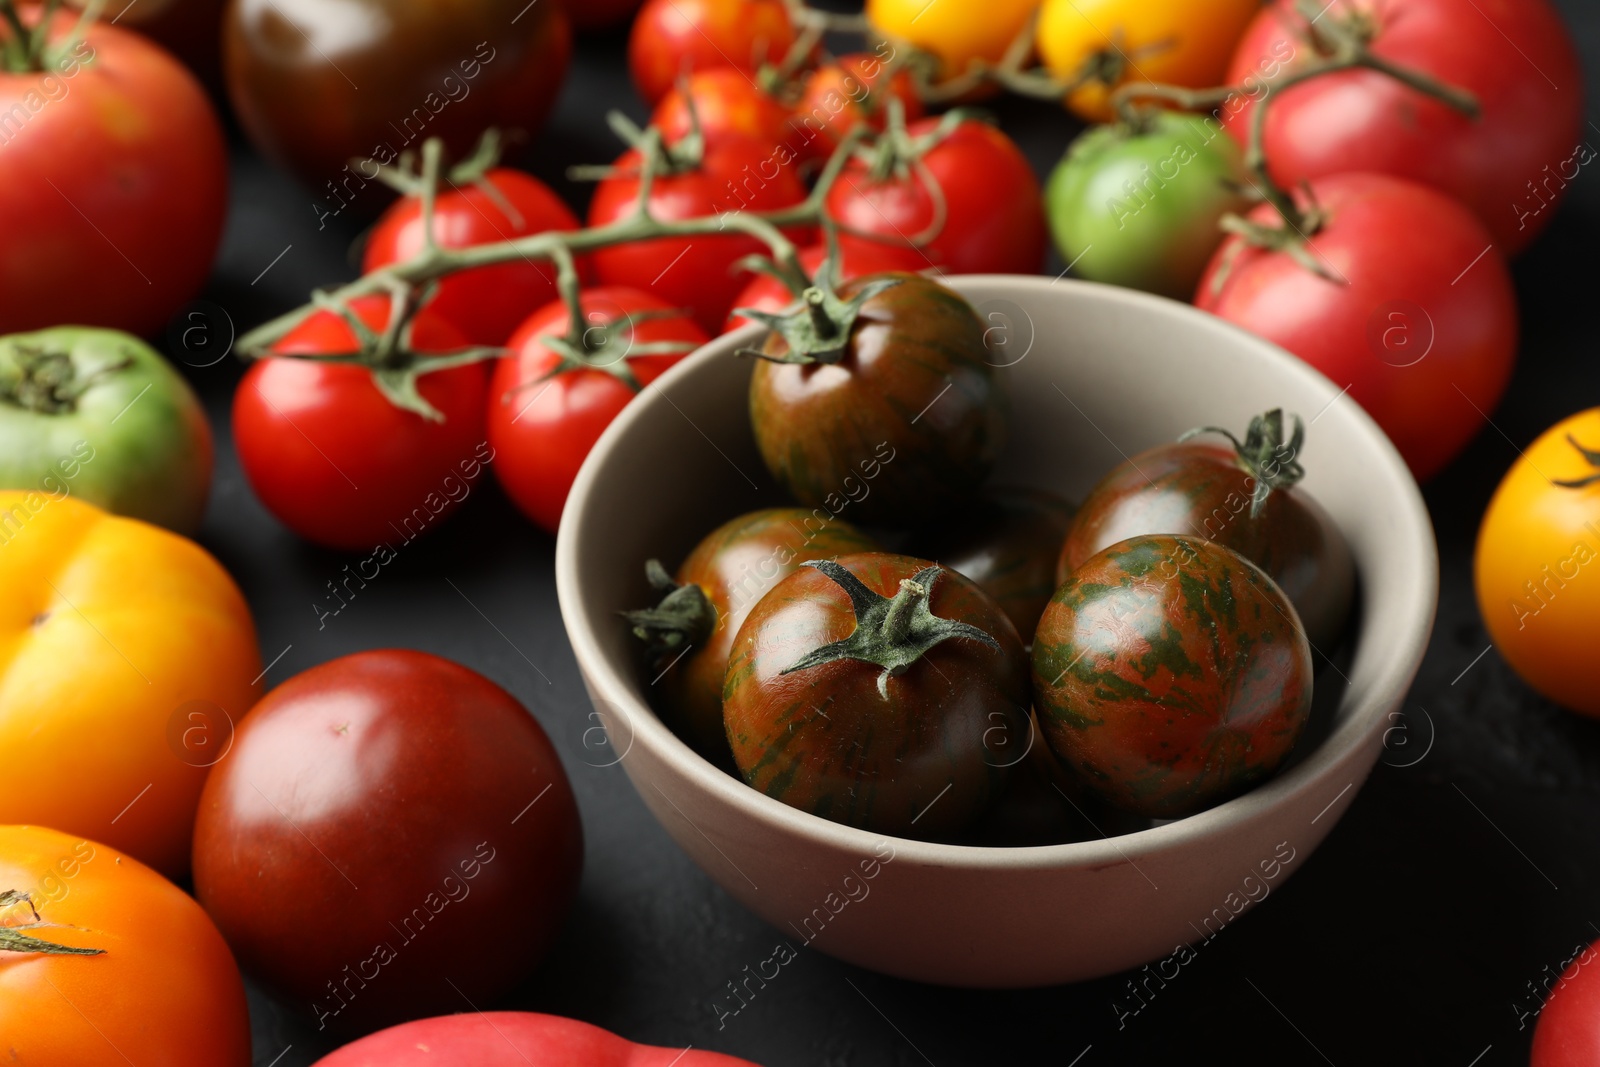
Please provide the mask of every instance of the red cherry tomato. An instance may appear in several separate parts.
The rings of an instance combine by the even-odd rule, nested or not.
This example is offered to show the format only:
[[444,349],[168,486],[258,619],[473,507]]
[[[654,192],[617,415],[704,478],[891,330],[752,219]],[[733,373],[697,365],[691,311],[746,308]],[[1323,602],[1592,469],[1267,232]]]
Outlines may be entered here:
[[1538,1012],[1538,1021],[1533,1037],[1529,1067],[1590,1067],[1600,1061],[1600,964],[1600,941],[1586,947],[1579,946],[1569,960],[1541,1010],[1535,1004],[1526,1009],[1514,1005],[1520,1018],[1531,1012]]
[[[856,159],[847,165],[827,197],[827,212],[847,229],[873,237],[840,234],[841,247],[885,242],[903,247],[918,241],[928,264],[950,274],[985,273],[1036,273],[1043,264],[1047,233],[1038,182],[1027,159],[1005,134],[985,122],[966,120],[925,152],[919,165],[880,181],[872,178],[869,164]],[[913,138],[934,132],[942,119],[925,119],[908,127]]]
[[[578,220],[554,192],[533,176],[503,167],[490,170],[482,180],[494,188],[492,193],[477,182],[441,192],[436,201],[434,238],[441,247],[459,249],[555,230],[566,231],[578,228]],[[442,280],[429,310],[452,325],[472,344],[501,346],[524,318],[556,296],[554,268],[544,261],[517,261],[456,274]],[[424,238],[420,197],[407,196],[390,207],[379,221],[368,242],[362,264],[365,273],[412,257],[423,249]]]
[[865,125],[874,130],[883,130],[889,98],[899,99],[908,121],[919,119],[924,111],[910,75],[902,69],[890,76],[891,68],[882,55],[887,49],[892,56],[891,46],[884,42],[876,53],[860,53],[845,55],[813,72],[806,80],[800,100],[794,107],[794,117],[804,130],[808,142],[815,140],[813,155],[826,156],[857,126]]
[[[687,238],[660,238],[611,246],[592,253],[593,266],[600,283],[648,290],[674,306],[692,309],[697,321],[709,334],[718,331],[746,279],[732,268],[739,259],[767,251],[757,238],[731,233]],[[661,221],[744,211],[772,211],[797,204],[807,196],[790,149],[730,134],[707,145],[701,165],[677,174],[658,177],[653,184],[649,204],[652,215]],[[635,215],[638,203],[640,154],[631,148],[616,161],[617,175],[604,179],[596,190],[589,209],[589,224],[600,225]],[[804,240],[804,232],[790,235]]]
[[[1413,179],[1454,194],[1477,212],[1507,256],[1519,252],[1547,225],[1565,188],[1595,153],[1582,144],[1584,81],[1578,57],[1554,7],[1541,0],[1339,0],[1335,0],[1318,19],[1358,18],[1368,23],[1375,55],[1475,94],[1482,113],[1475,120],[1380,73],[1361,69],[1317,78],[1286,91],[1270,106],[1264,146],[1275,178],[1286,187],[1340,172],[1375,171]],[[1294,12],[1294,0],[1278,0],[1259,13],[1238,47],[1227,80],[1234,85],[1283,67],[1290,71],[1313,54],[1302,36],[1306,20]],[[1240,95],[1242,106],[1228,126],[1242,142],[1247,139],[1252,102]]]
[[735,68],[722,67],[697,72],[689,76],[683,86],[674,87],[657,105],[651,120],[668,143],[676,143],[691,130],[689,102],[693,102],[701,130],[708,139],[717,139],[729,134],[740,135],[765,143],[771,151],[781,145],[789,145],[796,155],[806,154],[803,145],[805,138],[792,123],[789,109],[757,85],[750,76]]
[[629,43],[629,62],[634,84],[645,101],[653,105],[671,89],[682,73],[729,66],[753,75],[763,63],[777,63],[785,57],[797,37],[783,0],[647,0],[634,21]]
[[[914,272],[927,267],[926,258],[917,249],[866,242],[859,242],[840,250],[841,258],[835,279],[840,283],[867,275],[890,271]],[[796,298],[786,285],[770,274],[755,273],[734,302],[733,308],[749,308],[776,313],[781,312],[795,304]],[[815,277],[828,253],[825,245],[813,245],[799,250],[798,259],[808,277]],[[745,317],[730,313],[722,332],[726,333],[753,321]]]
[[[279,519],[303,537],[329,547],[352,550],[399,545],[430,529],[465,499],[485,463],[494,458],[485,438],[484,411],[488,368],[479,363],[423,374],[418,380],[419,394],[444,417],[437,422],[395,405],[380,392],[367,367],[305,359],[269,358],[256,362],[242,378],[233,401],[233,432],[241,464],[258,497]],[[359,347],[349,325],[333,312],[316,312],[274,346],[281,354],[354,352]],[[414,321],[413,346],[421,353],[445,352],[466,346],[458,332],[424,308]],[[372,296],[353,302],[354,310],[370,328],[381,329],[390,314],[388,297]]]
[[[1378,174],[1346,174],[1318,180],[1310,186],[1328,221],[1310,238],[1311,253],[1343,281],[1319,277],[1284,254],[1248,247],[1232,236],[1219,249],[1201,281],[1195,304],[1288,349],[1324,373],[1375,418],[1421,480],[1436,474],[1472,439],[1497,403],[1510,376],[1517,344],[1517,311],[1510,275],[1487,230],[1463,204],[1424,185]],[[1271,225],[1279,217],[1268,204],[1251,214],[1253,221]]]
[[[646,386],[687,353],[629,355],[632,347],[673,341],[697,347],[708,339],[698,325],[655,295],[624,287],[600,287],[580,293],[587,324],[585,337],[600,349],[592,355],[597,367],[562,369],[563,357],[545,343],[544,338],[565,336],[571,324],[566,304],[556,301],[529,317],[508,344],[512,354],[498,361],[490,386],[488,439],[496,455],[496,475],[510,497],[529,518],[551,533],[556,532],[569,490],[581,464],[604,429],[637,393],[611,370],[599,369],[623,360],[640,387]],[[641,314],[652,316],[621,328],[606,346],[607,326]]]

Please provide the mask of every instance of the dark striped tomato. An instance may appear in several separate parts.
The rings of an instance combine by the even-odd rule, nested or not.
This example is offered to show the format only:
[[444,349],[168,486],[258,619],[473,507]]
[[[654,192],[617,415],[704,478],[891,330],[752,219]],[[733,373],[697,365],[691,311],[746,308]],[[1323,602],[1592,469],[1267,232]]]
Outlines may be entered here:
[[716,763],[728,765],[729,755],[722,713],[722,690],[731,648],[742,622],[766,591],[807,561],[878,550],[879,546],[853,526],[822,509],[772,508],[747,513],[727,522],[705,537],[680,565],[660,607],[628,614],[637,634],[650,644],[653,672],[663,671],[664,715],[668,725],[701,754]]
[[1290,602],[1264,572],[1230,549],[1199,539],[1158,536],[1126,540],[1092,557],[1057,591],[1041,619],[1033,650],[1033,683],[1041,725],[1054,753],[1081,776],[1087,789],[1118,807],[1152,817],[1175,817],[1196,812],[1243,792],[1273,774],[1288,756],[1310,715],[1313,675],[1310,649]]
[[[967,578],[910,556],[870,553],[839,557],[830,573],[807,565],[781,581],[756,605],[736,637],[724,688],[724,717],[736,764],[749,785],[797,808],[845,824],[902,836],[939,837],[970,826],[998,796],[1028,735],[1027,655],[1004,612]],[[816,663],[828,646],[892,629],[897,606],[908,623],[892,667],[848,656]],[[918,637],[942,627],[948,633],[917,651]],[[879,609],[893,597],[886,621]]]
[[859,521],[903,524],[940,513],[975,493],[996,462],[1006,437],[1008,409],[984,347],[984,326],[971,306],[961,295],[919,274],[885,273],[846,281],[837,295],[846,302],[868,284],[894,278],[898,283],[865,300],[849,328],[849,339],[834,362],[781,362],[794,356],[780,333],[770,334],[752,378],[749,407],[756,440],[769,471],[800,503],[831,507],[851,498]]

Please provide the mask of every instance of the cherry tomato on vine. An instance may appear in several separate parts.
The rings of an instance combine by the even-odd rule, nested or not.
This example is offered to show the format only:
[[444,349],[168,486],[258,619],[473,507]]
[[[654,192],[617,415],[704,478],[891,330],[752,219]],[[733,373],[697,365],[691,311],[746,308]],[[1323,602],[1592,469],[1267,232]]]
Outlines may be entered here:
[[897,157],[885,178],[876,177],[871,163],[856,158],[846,166],[826,198],[826,211],[842,228],[839,240],[842,248],[869,242],[920,248],[928,265],[948,273],[1037,273],[1043,264],[1047,235],[1038,182],[1027,159],[1005,133],[982,121],[932,118],[913,123],[906,131],[913,144],[892,149]]
[[1485,514],[1477,541],[1475,571],[1478,606],[1495,646],[1520,677],[1542,695],[1579,713],[1600,718],[1600,666],[1589,652],[1589,637],[1600,623],[1600,584],[1585,575],[1600,570],[1600,470],[1600,409],[1590,409],[1556,424],[1523,452],[1502,481]]
[[[1251,247],[1240,237],[1230,236],[1218,250],[1197,290],[1196,305],[1286,348],[1326,375],[1368,411],[1389,436],[1420,481],[1437,473],[1471,440],[1498,402],[1511,372],[1517,345],[1517,308],[1509,273],[1487,230],[1464,205],[1426,186],[1379,174],[1342,174],[1312,182],[1311,195],[1325,219],[1309,238],[1308,251],[1331,277],[1316,274],[1284,252]],[[1261,205],[1248,217],[1261,225],[1276,225],[1279,217],[1270,205]]]
[[[233,432],[241,464],[256,495],[283,523],[308,540],[336,549],[389,551],[432,528],[465,500],[492,454],[485,436],[485,401],[489,371],[480,362],[453,367],[420,374],[415,389],[441,418],[435,419],[399,406],[381,391],[371,370],[362,365],[305,358],[267,358],[255,361],[239,383],[233,402]],[[360,348],[351,327],[338,313],[318,310],[272,347],[283,356],[350,353]],[[412,347],[422,356],[465,348],[466,342],[452,327],[423,307],[413,321]],[[352,302],[352,309],[371,330],[382,330],[391,312],[387,296],[368,296]]]
[[1147,81],[1196,88],[1220,86],[1234,49],[1258,8],[1261,0],[1101,0],[1044,0],[1038,27],[1038,51],[1055,78],[1069,82],[1092,68],[1096,75],[1067,98],[1068,107],[1090,122],[1105,122],[1114,117],[1108,100],[1114,88],[1131,81]]
[[878,550],[880,546],[847,522],[825,512],[789,507],[758,510],[732,519],[703,538],[671,577],[653,560],[646,570],[652,585],[663,597],[656,607],[627,614],[636,635],[643,640],[663,686],[665,719],[688,743],[713,763],[731,763],[722,711],[723,684],[734,639],[742,623],[768,589],[807,561]]
[[[199,291],[209,273],[222,231],[227,202],[227,153],[222,131],[200,85],[172,56],[139,35],[102,22],[91,23],[80,40],[70,35],[78,13],[55,13],[42,51],[10,48],[10,31],[0,29],[6,55],[0,59],[0,228],[5,246],[0,258],[0,334],[70,324],[110,327],[145,336],[159,332],[181,305]],[[30,24],[39,10],[23,8],[23,19]]]
[[[648,290],[673,306],[691,309],[697,322],[709,335],[718,332],[746,278],[733,267],[741,258],[766,252],[766,244],[729,228],[728,232],[709,236],[652,238],[598,249],[590,257],[601,284]],[[746,211],[771,211],[799,204],[807,196],[790,149],[730,134],[706,144],[700,159],[673,165],[673,172],[657,176],[652,186],[648,208],[655,220],[668,221]],[[631,148],[614,163],[615,174],[600,181],[590,205],[588,221],[594,227],[637,215],[642,156]],[[804,229],[789,235],[804,240]]]
[[248,1067],[252,1061],[248,1007],[239,971],[212,921],[189,896],[150,868],[104,844],[36,826],[0,825],[0,1033],[9,1062],[57,1067],[102,1067],[111,1062]]
[[[1538,1012],[1537,1026],[1534,1030],[1529,1067],[1587,1067],[1600,1059],[1600,965],[1600,941],[1585,947],[1580,946],[1563,966],[1556,985]],[[1519,1023],[1524,1012],[1518,1008]]]
[[792,806],[827,819],[891,835],[937,837],[969,827],[995,801],[1011,772],[1009,746],[1027,735],[1030,699],[1026,652],[1005,613],[970,580],[930,562],[886,553],[863,553],[806,564],[773,587],[747,616],[735,639],[724,688],[724,720],[737,767],[749,785]]
[[[914,272],[927,266],[925,257],[917,249],[879,244],[874,242],[860,242],[840,251],[841,255],[838,269],[829,280],[838,284],[866,275],[891,271]],[[771,274],[752,272],[752,279],[734,301],[733,308],[747,308],[776,313],[796,305],[798,299],[783,282]],[[828,256],[826,245],[811,245],[798,251],[798,261],[808,277],[814,277]],[[754,320],[731,312],[722,332],[729,332]]]
[[[529,174],[506,168],[493,168],[478,179],[441,190],[435,205],[434,236],[439,247],[457,249],[503,241],[548,231],[570,231],[578,228],[578,219],[550,188]],[[431,313],[452,325],[471,344],[502,346],[525,317],[556,297],[555,268],[545,261],[518,260],[457,273],[442,279],[428,306]],[[413,257],[424,248],[421,196],[407,196],[388,208],[368,238],[362,268],[366,273]]]
[[651,121],[668,143],[676,143],[692,131],[690,103],[701,131],[708,140],[715,140],[731,134],[748,138],[766,145],[770,154],[781,145],[786,146],[798,157],[809,155],[804,136],[792,120],[790,110],[743,71],[730,67],[718,67],[695,72],[670,90],[655,107]]
[[[1596,154],[1583,143],[1583,73],[1573,45],[1555,8],[1545,0],[1476,0],[1466,9],[1454,0],[1334,0],[1317,20],[1343,24],[1368,41],[1375,56],[1472,93],[1482,113],[1472,118],[1375,70],[1337,72],[1290,88],[1270,104],[1264,145],[1274,178],[1286,187],[1347,171],[1374,171],[1418,181],[1455,195],[1476,212],[1506,256],[1518,254],[1549,222],[1567,186]],[[1290,54],[1289,71],[1314,56],[1303,38],[1306,22],[1290,0],[1276,0],[1259,13],[1237,49],[1228,77],[1232,83],[1258,72],[1269,56]],[[1244,97],[1228,127],[1242,141],[1247,137],[1254,104]]]
[[907,120],[914,121],[922,117],[923,109],[910,74],[891,65],[895,53],[892,45],[882,41],[875,52],[846,54],[820,67],[806,78],[800,98],[793,108],[794,119],[804,131],[806,141],[814,155],[826,158],[852,130],[862,126],[879,132],[884,128],[890,99],[899,101]]
[[648,384],[709,338],[680,310],[647,292],[624,287],[598,287],[580,292],[586,326],[577,346],[565,338],[571,326],[567,305],[558,300],[533,313],[514,334],[507,346],[511,354],[498,361],[489,388],[488,441],[494,452],[496,476],[520,511],[554,535],[574,478],[596,440],[620,411]]
[[635,86],[646,102],[653,105],[669,92],[683,73],[728,66],[753,76],[763,64],[781,63],[795,42],[796,33],[784,0],[646,0],[634,21],[629,42],[629,64]]
[[1233,797],[1271,776],[1289,755],[1310,716],[1313,676],[1311,651],[1292,605],[1266,573],[1228,548],[1197,538],[1154,536],[1122,541],[1085,561],[1057,591],[1040,621],[1032,652],[1034,690],[1040,721],[1052,750],[1097,797],[1126,810],[1158,819],[1185,816]]
[[965,73],[974,60],[999,61],[1013,42],[1024,30],[1041,0],[988,0],[984,3],[941,3],[928,0],[867,0],[866,14],[873,27],[885,37],[907,43],[939,60],[937,77],[941,80]]

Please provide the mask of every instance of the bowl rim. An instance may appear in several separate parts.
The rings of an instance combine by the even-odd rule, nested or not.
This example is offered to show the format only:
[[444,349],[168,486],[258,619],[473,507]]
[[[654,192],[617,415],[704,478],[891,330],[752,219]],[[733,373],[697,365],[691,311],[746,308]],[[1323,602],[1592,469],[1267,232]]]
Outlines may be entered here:
[[[843,853],[870,853],[878,842],[892,841],[897,863],[987,871],[1094,868],[1180,848],[1235,830],[1310,793],[1334,769],[1360,755],[1361,748],[1384,721],[1381,715],[1349,716],[1292,767],[1246,793],[1189,816],[1128,833],[1051,845],[997,846],[932,842],[873,832],[825,819],[773,799],[713,765],[670,730],[647,702],[634,698],[619,670],[610,663],[595,635],[596,621],[584,607],[577,574],[577,529],[585,502],[634,423],[644,416],[648,387],[613,420],[590,451],[571,488],[556,540],[556,584],[560,609],[576,659],[593,696],[624,712],[635,745],[642,744],[676,776],[692,781],[754,822],[771,824]],[[1434,626],[1439,586],[1437,542],[1420,488],[1392,442],[1365,410],[1351,400],[1351,413],[1379,447],[1380,466],[1365,473],[1387,479],[1398,492],[1398,530],[1391,544],[1416,556],[1416,579],[1407,596],[1410,617],[1401,638],[1408,652],[1380,665],[1359,700],[1376,710],[1395,689],[1403,699],[1416,675]],[[1219,332],[1328,393],[1330,406],[1346,393],[1323,374],[1281,347],[1188,304],[1137,290],[1061,277],[985,274],[939,278],[969,298],[996,295],[991,288],[1026,289],[1039,294],[1062,286],[1087,292],[1090,297]],[[664,389],[694,375],[702,366],[754,341],[766,327],[750,324],[712,339],[654,380]]]

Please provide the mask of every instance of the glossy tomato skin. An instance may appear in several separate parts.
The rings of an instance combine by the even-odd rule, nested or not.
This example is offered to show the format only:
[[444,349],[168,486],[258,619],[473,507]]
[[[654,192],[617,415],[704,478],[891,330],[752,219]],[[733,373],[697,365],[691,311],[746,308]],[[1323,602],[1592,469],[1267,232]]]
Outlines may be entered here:
[[[571,28],[559,4],[539,3],[527,8],[524,0],[476,0],[447,4],[359,0],[337,3],[236,0],[226,11],[222,44],[229,99],[254,144],[266,155],[294,172],[335,212],[376,177],[371,166],[350,166],[352,158],[393,163],[403,151],[419,151],[426,137],[443,137],[449,159],[466,159],[486,128],[536,135],[558,95],[571,55]],[[382,203],[375,195],[361,202]]]
[[1230,549],[1200,539],[1154,536],[1122,541],[1085,562],[1056,593],[1041,620],[1032,653],[1034,691],[1041,724],[1053,752],[1081,778],[1089,792],[1129,812],[1156,818],[1182,817],[1236,796],[1271,776],[1288,756],[1310,716],[1313,675],[1311,651],[1292,605],[1266,574]]
[[0,822],[49,826],[99,838],[175,879],[187,873],[194,815],[207,768],[225,748],[232,728],[259,696],[260,658],[250,608],[226,571],[198,545],[156,526],[110,515],[80,500],[37,492],[3,491],[0,499],[0,658],[0,745],[10,765],[0,780]]
[[[463,502],[494,453],[486,440],[485,416],[488,370],[481,362],[425,374],[417,380],[420,393],[445,419],[440,423],[395,406],[378,389],[366,367],[313,360],[269,357],[253,364],[237,387],[233,407],[234,439],[245,474],[264,505],[301,537],[332,548],[350,550],[393,549],[430,529]],[[355,352],[357,348],[351,328],[333,312],[316,312],[273,347],[279,354]],[[414,344],[424,353],[464,348],[464,338],[424,309],[415,320]],[[356,300],[354,309],[371,328],[381,328],[390,311],[387,296]]]
[[[578,219],[550,188],[531,175],[507,168],[494,168],[481,180],[493,187],[493,194],[476,182],[440,192],[435,208],[434,237],[440,247],[456,249],[497,242],[549,231],[569,231],[578,228]],[[430,303],[430,312],[451,324],[470,344],[502,346],[525,317],[557,297],[554,268],[548,262],[519,260],[444,277]],[[368,239],[362,262],[365,273],[415,256],[425,247],[420,197],[408,196],[388,208]]]
[[[593,252],[592,261],[600,283],[648,290],[674,306],[692,309],[696,320],[708,334],[716,334],[746,280],[733,266],[743,257],[765,253],[768,247],[754,237],[732,233],[686,238],[666,237],[611,246]],[[729,134],[708,144],[700,167],[654,181],[649,209],[657,220],[675,220],[741,211],[773,211],[802,202],[807,194],[799,176],[794,153],[786,147]],[[637,214],[640,156],[631,148],[614,164],[619,173],[599,183],[587,214],[590,226],[596,226],[632,217]],[[804,244],[806,235],[803,230],[789,235]]]
[[772,151],[785,144],[798,156],[806,155],[805,139],[791,120],[790,111],[776,98],[757,85],[749,75],[735,68],[726,66],[700,70],[689,75],[683,85],[675,85],[658,103],[650,120],[668,143],[676,143],[692,131],[690,102],[703,134],[709,139],[719,139],[731,134],[763,143]]
[[[855,160],[848,164],[827,196],[826,211],[847,230],[838,238],[842,247],[875,242],[904,247],[927,235],[919,246],[929,265],[944,273],[1037,273],[1043,264],[1047,235],[1038,182],[1028,161],[1006,135],[986,122],[967,120],[923,155],[923,168],[942,191],[945,208],[940,226],[939,200],[916,168],[908,174],[875,182],[865,161]],[[940,119],[925,119],[908,127],[914,137],[934,130]]]
[[751,1067],[758,1067],[748,1061],[696,1049],[661,1048],[634,1044],[595,1026],[563,1017],[521,1012],[479,1012],[418,1020],[375,1033],[344,1047],[318,1061],[313,1067],[576,1067]]
[[1539,1014],[1533,1038],[1529,1067],[1586,1067],[1600,1060],[1600,978],[1600,942],[1582,948],[1569,960]]
[[[974,625],[996,641],[998,649],[965,637],[945,640],[900,674],[886,679],[887,700],[878,690],[881,666],[844,659],[786,674],[782,673],[814,649],[850,636],[857,624],[850,597],[831,577],[804,566],[774,586],[746,618],[735,639],[724,686],[724,722],[738,768],[748,785],[792,806],[827,819],[881,833],[929,839],[959,831],[976,821],[1001,793],[1011,769],[1009,745],[1026,736],[1029,702],[1026,652],[1004,612],[970,581],[946,569],[933,582],[929,602],[933,615]],[[836,562],[881,596],[894,596],[901,582],[930,566],[930,562],[885,552],[841,556]]]
[[1092,557],[1120,541],[1155,534],[1203,538],[1232,549],[1266,572],[1295,606],[1312,646],[1330,652],[1345,629],[1354,593],[1354,567],[1347,543],[1327,512],[1301,487],[1273,490],[1256,516],[1250,516],[1255,479],[1231,449],[1198,440],[1153,447],[1114,468],[1087,496],[1060,548],[1056,579],[1063,583]]
[[27,894],[30,900],[0,907],[0,927],[61,946],[102,951],[98,956],[0,951],[0,1033],[10,1062],[58,1067],[103,1067],[111,1046],[130,1064],[247,1067],[252,1063],[249,1017],[243,982],[226,943],[203,910],[176,886],[130,856],[90,839],[32,826],[0,825],[0,894]]
[[[1583,76],[1578,56],[1555,8],[1545,0],[1474,0],[1476,11],[1445,0],[1336,0],[1322,18],[1360,17],[1372,24],[1374,54],[1474,94],[1482,114],[1474,120],[1380,73],[1364,70],[1341,72],[1291,88],[1271,105],[1264,144],[1274,178],[1289,187],[1346,171],[1375,171],[1423,182],[1461,199],[1479,215],[1504,255],[1516,255],[1548,224],[1565,188],[1595,153],[1583,150]],[[1258,14],[1238,47],[1228,77],[1230,84],[1258,71],[1264,57],[1287,51],[1306,62],[1312,53],[1298,35],[1305,25],[1289,0],[1275,0]],[[1244,144],[1254,104],[1246,98],[1230,120],[1229,129]]]
[[915,533],[908,549],[920,557],[935,560],[973,581],[1004,610],[1025,644],[1031,644],[1036,624],[1058,585],[1056,569],[1061,546],[1071,527],[1076,505],[1052,493],[1036,489],[1002,488],[988,491],[973,507]]
[[[914,272],[926,267],[926,260],[922,253],[912,248],[862,242],[841,250],[837,276],[841,283],[867,275],[891,271]],[[769,274],[751,272],[749,282],[736,298],[722,332],[726,333],[753,321],[735,313],[739,308],[750,308],[777,314],[797,305],[797,299],[785,284]],[[798,262],[809,278],[815,279],[829,250],[822,244],[799,249]]]
[[1600,448],[1600,409],[1591,409],[1559,422],[1525,450],[1505,476],[1486,511],[1478,537],[1475,562],[1476,591],[1480,613],[1498,651],[1526,682],[1547,698],[1584,715],[1600,718],[1600,666],[1592,655],[1590,638],[1600,620],[1600,594],[1586,574],[1600,557],[1600,485],[1569,487],[1553,483],[1583,481],[1598,472],[1572,442],[1591,449]]
[[817,69],[806,78],[799,101],[793,107],[794,116],[813,155],[823,157],[830,155],[844,137],[859,126],[881,131],[886,123],[890,99],[899,100],[908,121],[921,119],[923,107],[909,73],[889,65],[895,54],[894,46],[885,40],[873,52],[847,54]]
[[792,507],[762,509],[731,519],[701,540],[680,565],[674,578],[679,585],[698,585],[716,612],[715,630],[702,646],[679,661],[661,680],[670,725],[704,756],[722,765],[731,762],[722,709],[723,686],[734,641],[744,621],[769,589],[807,561],[880,550],[874,541],[847,522],[828,513]]
[[797,36],[783,0],[646,0],[634,21],[630,37],[628,55],[634,85],[647,103],[654,105],[672,89],[683,72],[730,67],[753,76],[763,64],[777,64],[787,55]]
[[[561,365],[561,357],[544,344],[542,338],[566,335],[571,320],[564,302],[555,301],[531,315],[513,335],[508,346],[511,354],[497,361],[489,389],[488,440],[494,454],[496,477],[520,510],[549,533],[556,533],[570,488],[584,459],[602,432],[636,394],[627,384],[609,371],[586,368],[568,369],[545,379]],[[579,294],[591,331],[632,315],[672,313],[672,306],[651,294],[626,287],[595,287]],[[633,345],[675,342],[698,346],[708,338],[692,320],[679,313],[635,323],[630,330]],[[687,353],[626,356],[626,364],[642,388],[648,385]]]
[[[1486,229],[1463,205],[1423,185],[1378,174],[1343,174],[1313,182],[1311,189],[1329,220],[1310,240],[1313,254],[1345,280],[1341,283],[1316,276],[1283,254],[1245,247],[1239,237],[1229,237],[1218,250],[1198,288],[1195,305],[1282,346],[1349,391],[1387,433],[1420,481],[1435,475],[1474,437],[1503,394],[1516,356],[1518,312],[1509,272]],[[1261,206],[1249,218],[1269,226],[1278,219],[1271,207]]]
[[887,38],[907,42],[939,59],[939,77],[948,78],[965,72],[974,60],[999,61],[1013,40],[1023,31],[1039,4],[1039,0],[995,0],[982,4],[930,4],[920,0],[868,0],[865,11],[871,25]]
[[[921,275],[868,275],[840,287],[839,295],[847,299],[872,279],[897,278],[900,283],[866,301],[855,321],[846,355],[836,364],[797,364],[758,360],[751,375],[750,421],[763,459],[776,480],[800,503],[837,512],[848,505],[856,522],[898,525],[944,513],[975,493],[998,459],[1008,431],[1009,405],[986,357],[981,320],[962,296]],[[788,351],[782,339],[773,333],[764,348],[774,358]]]
[[[98,22],[44,74],[0,73],[0,224],[0,334],[69,324],[111,327],[147,337],[161,332],[175,312],[202,288],[220,240],[227,202],[227,154],[221,128],[199,84],[175,59],[137,34]],[[65,40],[78,15],[61,13],[52,21],[52,41]]]
[[575,892],[582,863],[582,833],[575,800],[556,752],[541,727],[511,695],[484,677],[449,661],[415,651],[381,650],[346,656],[301,673],[271,692],[239,725],[231,754],[213,770],[205,786],[194,841],[195,892],[238,955],[242,966],[282,991],[305,1021],[345,1032],[367,1030],[436,1011],[452,992],[481,1004],[502,994],[534,968],[553,938]]

